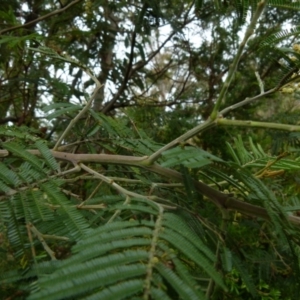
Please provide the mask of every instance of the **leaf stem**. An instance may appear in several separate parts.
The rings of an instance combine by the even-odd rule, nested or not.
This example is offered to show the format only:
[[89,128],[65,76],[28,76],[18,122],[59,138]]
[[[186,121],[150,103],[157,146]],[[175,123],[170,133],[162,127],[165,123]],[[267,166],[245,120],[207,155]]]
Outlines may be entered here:
[[202,123],[188,131],[164,146],[148,157],[144,162],[145,165],[151,165],[160,157],[163,152],[179,144],[180,143],[185,141],[199,133],[215,125],[214,121],[208,120],[203,123]]
[[89,109],[99,90],[102,86],[101,85],[97,85],[92,95],[87,103],[83,109],[79,112],[75,118],[71,120],[69,124],[65,130],[61,135],[55,145],[53,149],[53,150],[57,150],[63,140],[71,130],[74,125]]
[[299,125],[281,124],[268,122],[264,122],[248,120],[232,120],[224,118],[219,118],[215,121],[217,125],[230,126],[250,127],[259,128],[264,128],[280,130],[291,132],[298,132],[300,131],[300,127]]
[[24,24],[11,27],[0,31],[0,35],[1,35],[7,32],[16,30],[17,29],[26,27],[32,25],[48,18],[61,13],[65,11],[71,7],[72,6],[82,1],[83,0],[74,0],[64,7],[53,11]]
[[235,104],[228,107],[227,107],[221,111],[220,111],[219,115],[223,117],[224,116],[230,112],[236,109],[246,105],[264,97],[273,93],[277,91],[280,87],[280,85],[277,85],[276,87],[269,90],[263,93],[261,93],[251,98],[248,97],[241,101]]
[[149,254],[148,262],[146,271],[146,275],[144,287],[144,293],[143,298],[144,300],[148,300],[150,295],[151,284],[152,280],[153,269],[156,262],[155,255],[156,247],[158,243],[158,239],[160,231],[162,226],[163,214],[164,211],[162,206],[161,205],[157,205],[159,210],[155,225],[153,232]]
[[239,46],[237,53],[233,61],[231,66],[230,66],[228,75],[222,87],[213,110],[210,116],[211,119],[214,120],[218,117],[218,113],[221,105],[225,97],[229,87],[237,69],[240,59],[243,53],[243,51],[249,39],[254,33],[257,22],[263,11],[267,3],[267,0],[262,0],[257,4],[257,8],[254,14],[250,23],[247,28],[243,39],[240,45]]
[[[71,162],[79,167],[80,167],[96,177],[110,184],[122,194],[134,197],[155,201],[158,198],[154,196],[146,196],[131,192],[118,185],[110,179],[100,174],[82,163],[83,162],[94,162],[107,164],[108,163],[112,164],[136,166],[161,175],[175,181],[179,182],[183,182],[183,177],[180,172],[162,167],[157,164],[148,166],[143,163],[147,157],[142,157],[127,156],[103,154],[76,154],[63,152],[51,151],[52,155],[57,159]],[[244,214],[269,220],[270,218],[266,209],[262,207],[238,200],[228,194],[225,194],[200,181],[193,180],[193,182],[197,190],[212,201],[217,207],[219,207],[231,210],[237,210]],[[300,218],[298,217],[289,215],[287,218],[292,224],[300,226]],[[5,157],[9,155],[8,150],[0,150],[0,157]],[[35,155],[41,155],[38,150],[26,150]]]

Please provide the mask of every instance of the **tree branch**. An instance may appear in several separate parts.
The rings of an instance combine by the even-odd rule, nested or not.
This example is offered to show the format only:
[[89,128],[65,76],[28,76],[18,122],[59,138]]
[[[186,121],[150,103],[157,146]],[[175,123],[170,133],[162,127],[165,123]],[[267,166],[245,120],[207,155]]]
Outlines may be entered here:
[[[115,188],[126,195],[136,197],[141,197],[141,195],[128,191],[117,185],[110,179],[96,172],[83,164],[84,163],[90,162],[106,164],[111,164],[133,166],[140,167],[178,182],[183,182],[183,176],[180,172],[162,167],[156,164],[148,166],[144,163],[147,162],[147,157],[141,157],[117,155],[101,154],[76,154],[63,152],[59,152],[51,150],[53,157],[60,160],[68,161],[79,166],[90,173],[98,177],[102,180],[108,183],[113,184]],[[236,199],[229,194],[226,194],[214,189],[202,182],[194,180],[193,183],[198,192],[210,199],[216,206],[223,209],[236,210],[247,215],[258,217],[268,220],[270,219],[267,211],[265,208],[258,206]],[[293,216],[287,216],[288,221],[296,225],[300,226],[300,218]],[[0,150],[0,157],[4,157],[9,156],[9,152],[6,150]],[[40,154],[39,150],[26,150],[31,154],[39,156]],[[150,200],[152,196],[143,196]]]
[[243,121],[245,120],[233,120],[222,118],[218,118],[216,121],[216,125],[234,126],[248,127],[261,128],[267,128],[271,129],[282,130],[292,132],[299,132],[300,130],[300,126],[296,125],[282,124],[265,122],[261,122],[249,120]]
[[59,138],[54,147],[53,150],[56,150],[59,146],[63,140],[71,130],[75,123],[88,111],[100,88],[102,87],[99,82],[98,83],[92,95],[84,108],[79,112],[75,118],[71,120],[69,124],[65,130]]
[[213,111],[210,116],[212,120],[215,120],[218,116],[218,112],[222,102],[225,97],[234,75],[236,71],[241,57],[243,53],[243,51],[249,39],[254,33],[255,27],[259,18],[261,15],[267,3],[267,1],[266,0],[262,0],[257,4],[257,8],[256,11],[253,16],[251,21],[246,30],[243,40],[240,45],[238,49],[237,53],[234,59],[230,68],[229,67],[229,72],[224,84],[223,85],[215,105]]
[[32,25],[48,18],[61,13],[65,11],[74,5],[84,0],[75,0],[63,8],[51,12],[45,15],[35,19],[27,23],[8,28],[0,31],[0,35],[1,35],[7,32],[13,31],[17,29],[26,27]]
[[150,54],[146,61],[141,61],[132,67],[130,67],[130,61],[126,72],[126,74],[121,86],[118,91],[115,95],[112,100],[107,103],[102,110],[102,113],[106,113],[112,109],[114,105],[117,101],[126,88],[129,80],[137,71],[141,69],[151,61],[155,55],[157,55],[163,47],[173,36],[177,32],[173,31],[169,36],[161,45],[156,51]]
[[175,146],[180,143],[185,141],[199,133],[213,126],[215,126],[215,122],[209,119],[208,120],[201,124],[193,128],[182,135],[161,148],[157,151],[151,155],[149,157],[146,162],[149,165],[153,164],[161,155],[163,152]]

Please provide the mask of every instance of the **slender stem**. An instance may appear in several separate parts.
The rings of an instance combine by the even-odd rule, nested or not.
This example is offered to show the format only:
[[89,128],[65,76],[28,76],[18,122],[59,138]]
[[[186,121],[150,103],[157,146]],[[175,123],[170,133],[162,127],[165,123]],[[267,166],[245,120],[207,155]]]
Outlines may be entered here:
[[17,29],[26,27],[34,24],[46,19],[55,15],[63,12],[70,8],[72,6],[82,1],[83,0],[75,0],[73,1],[64,7],[51,12],[47,14],[33,20],[24,24],[20,25],[19,25],[5,29],[4,29],[0,31],[0,35],[1,35],[7,32],[16,30]]
[[[179,182],[183,182],[183,177],[180,172],[162,167],[156,164],[148,166],[144,163],[147,157],[141,157],[102,154],[77,154],[53,151],[51,151],[52,155],[57,159],[71,162],[85,170],[89,173],[111,185],[122,194],[134,197],[155,201],[158,198],[154,196],[146,196],[131,192],[121,187],[111,180],[111,179],[104,176],[81,163],[84,162],[94,162],[108,164],[128,165],[143,168],[151,172],[153,172],[175,181]],[[224,208],[231,210],[236,210],[247,215],[264,218],[265,219],[270,220],[267,210],[265,208],[242,201],[241,201],[219,191],[202,182],[194,180],[193,182],[197,190],[213,202],[217,207]],[[294,225],[300,225],[300,218],[295,216],[288,216],[287,219]],[[0,150],[0,157],[5,157],[9,155],[8,150]],[[41,153],[37,150],[26,150],[34,155],[41,155]]]
[[220,116],[224,116],[230,112],[238,108],[246,105],[264,97],[275,92],[279,89],[279,86],[276,86],[276,87],[269,90],[264,93],[262,93],[251,98],[248,98],[248,97],[242,101],[241,101],[222,110],[219,114]]
[[[116,217],[121,213],[121,210],[119,209],[117,209],[112,216],[107,222],[106,224],[113,222]],[[125,201],[124,201],[123,205],[126,205],[130,203],[131,198],[128,196],[127,196]]]
[[267,3],[267,1],[266,0],[262,0],[257,4],[257,8],[253,16],[251,21],[246,30],[243,40],[240,45],[238,49],[237,53],[234,59],[230,68],[229,67],[229,72],[224,84],[222,87],[219,95],[215,105],[213,111],[210,116],[211,119],[214,120],[218,117],[218,112],[223,100],[225,97],[229,87],[237,69],[240,59],[243,53],[243,51],[249,39],[254,33],[257,22],[263,11]]
[[[229,218],[229,213],[227,209],[221,208],[222,218],[221,226],[221,230],[223,237],[222,239],[218,239],[217,244],[216,253],[216,257],[217,259],[214,265],[214,266],[216,270],[220,269],[220,266],[219,266],[221,258],[220,256],[221,246],[221,242],[225,243],[224,233],[225,235],[227,231],[227,226]],[[215,285],[215,283],[213,279],[211,278],[209,282],[208,288],[206,294],[207,299],[211,299],[211,297],[214,293],[215,294],[219,287]]]
[[150,198],[143,195],[129,191],[119,185],[109,178],[95,171],[82,163],[80,163],[79,166],[84,170],[105,182],[111,186],[120,193],[126,196],[132,196],[130,197],[140,198],[148,200]]
[[36,264],[37,266],[36,253],[34,245],[32,236],[31,231],[31,223],[27,223],[26,226],[28,237],[30,243],[32,255],[35,265]]
[[48,253],[51,258],[51,260],[56,260],[55,253],[48,245],[45,240],[44,237],[44,235],[38,231],[36,227],[31,223],[30,223],[27,225],[30,229],[35,235],[43,246],[43,247],[47,253]]
[[144,161],[145,165],[151,165],[160,157],[163,152],[185,141],[199,133],[215,125],[213,121],[209,120],[208,120],[203,123],[193,128],[179,137],[175,139],[166,145],[161,148],[157,151],[148,157],[149,158]]
[[153,272],[154,265],[157,263],[157,259],[155,257],[156,248],[158,243],[159,234],[162,228],[163,213],[164,213],[163,207],[161,205],[157,205],[158,207],[159,212],[156,220],[155,225],[153,232],[149,254],[147,267],[146,272],[146,276],[144,286],[144,291],[143,298],[144,300],[148,300],[151,294],[151,290],[150,292],[152,282]]
[[288,72],[280,81],[275,87],[263,93],[262,92],[258,95],[255,96],[251,98],[248,98],[248,97],[242,101],[228,107],[227,107],[221,111],[220,111],[219,115],[223,117],[228,113],[236,109],[246,105],[264,97],[273,93],[279,90],[283,85],[287,84],[287,82],[289,83],[293,82],[294,78],[293,78],[290,80],[287,79],[289,78],[298,70],[293,68],[293,69]]
[[258,82],[260,89],[260,93],[263,94],[264,94],[264,84],[258,72],[259,71],[255,71],[255,75],[258,81]]
[[247,120],[246,121],[242,120],[233,120],[222,118],[218,118],[216,121],[216,125],[231,126],[251,127],[258,128],[267,128],[271,129],[282,130],[292,132],[296,132],[300,131],[300,126],[296,125],[282,124],[275,123],[263,122]]
[[74,125],[89,109],[98,91],[101,87],[101,85],[98,85],[95,89],[92,96],[90,98],[85,107],[79,112],[75,118],[71,120],[69,124],[65,130],[59,138],[54,147],[53,150],[57,150],[63,140],[71,130]]
[[76,65],[82,70],[93,80],[96,85],[96,86],[92,95],[88,101],[86,105],[78,114],[74,119],[72,119],[67,127],[61,135],[55,145],[53,149],[53,150],[57,150],[63,140],[71,130],[74,125],[89,109],[92,103],[95,99],[97,96],[99,89],[103,87],[97,78],[90,69],[79,61],[73,58],[66,53],[62,54],[57,53],[56,51],[51,48],[47,47],[40,46],[39,48],[28,48],[31,50],[38,52],[43,53],[55,59],[57,59],[68,62],[68,63],[72,63]]

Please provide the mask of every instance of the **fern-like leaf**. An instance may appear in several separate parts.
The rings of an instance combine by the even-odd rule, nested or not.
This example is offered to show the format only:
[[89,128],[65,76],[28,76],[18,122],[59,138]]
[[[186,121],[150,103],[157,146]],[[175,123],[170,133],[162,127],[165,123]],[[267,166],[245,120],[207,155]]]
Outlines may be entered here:
[[209,164],[213,161],[222,161],[221,159],[201,149],[194,147],[187,147],[183,148],[179,147],[174,148],[169,150],[163,153],[163,157],[165,160],[161,165],[164,167],[171,167],[176,166],[181,164],[188,168],[199,168],[205,166]]
[[[149,277],[149,266],[151,266],[152,277],[149,291],[154,299],[159,299],[159,295],[165,295],[165,291],[160,288],[167,282],[181,298],[190,299],[205,299],[199,284],[193,277],[186,261],[196,266],[213,278],[221,287],[225,288],[220,276],[214,269],[215,256],[205,245],[203,241],[177,216],[168,213],[163,215],[162,227],[157,227],[157,222],[149,221],[124,221],[112,222],[88,232],[80,243],[74,246],[72,257],[57,264],[53,273],[45,277],[40,277],[38,285],[40,290],[33,292],[29,299],[62,299],[81,295],[86,299],[96,299],[101,296],[104,300],[111,296],[121,299],[127,297],[141,297],[145,291],[145,282],[140,278],[144,276]],[[144,213],[158,214],[156,209]],[[177,267],[172,270],[168,264],[173,264]],[[153,202],[153,209],[158,206]],[[149,265],[149,257],[152,257]],[[157,235],[157,239],[153,238]]]

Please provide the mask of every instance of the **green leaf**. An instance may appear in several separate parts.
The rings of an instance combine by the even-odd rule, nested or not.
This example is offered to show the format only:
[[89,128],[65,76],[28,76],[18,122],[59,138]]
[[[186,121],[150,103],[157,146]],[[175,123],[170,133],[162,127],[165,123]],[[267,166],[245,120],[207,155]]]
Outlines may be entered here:
[[182,279],[177,276],[175,272],[173,272],[170,268],[166,268],[165,266],[160,263],[155,266],[155,267],[159,272],[171,286],[175,289],[182,299],[187,299],[194,300],[192,299],[198,300],[202,299],[204,300],[206,299],[204,295],[199,291],[190,287],[190,286],[185,283]]
[[48,111],[54,108],[55,107],[57,108],[55,112],[52,113],[47,116],[47,120],[48,118],[49,120],[55,118],[64,114],[69,114],[73,112],[75,112],[83,108],[77,105],[69,104],[61,104],[59,105],[54,105],[44,108],[44,111]]
[[4,148],[13,154],[23,159],[28,162],[32,166],[38,170],[42,172],[44,172],[42,164],[40,160],[34,155],[28,152],[24,147],[19,144],[15,142],[9,142],[5,143],[2,143],[3,148]]
[[123,299],[127,299],[132,296],[142,291],[144,282],[142,280],[134,279],[132,280],[126,280],[128,281],[118,283],[114,285],[110,285],[107,289],[104,289],[104,290],[87,297],[84,298],[87,300],[96,300],[100,299],[102,300]]
[[222,161],[221,159],[201,149],[194,147],[187,147],[183,148],[178,147],[165,151],[162,155],[165,160],[161,165],[164,167],[171,167],[176,166],[181,164],[188,168],[199,168],[210,164],[214,161]]
[[[134,264],[108,267],[106,268],[102,268],[101,264],[94,260],[84,264],[83,269],[73,266],[71,270],[73,274],[69,274],[67,269],[62,271],[59,277],[55,277],[51,280],[47,279],[47,286],[41,288],[41,291],[28,297],[28,300],[43,299],[47,300],[48,299],[64,299],[67,297],[82,295],[92,290],[100,288],[107,284],[117,283],[118,281],[129,278],[133,278],[145,274],[145,266],[138,264]],[[62,279],[68,274],[72,279],[67,281]],[[126,288],[131,287],[129,284]]]
[[42,141],[43,140],[39,140],[35,142],[36,147],[37,147],[41,154],[44,159],[44,162],[53,170],[57,171],[59,170],[59,166],[55,159],[54,158],[51,152],[47,146],[46,142]]
[[224,268],[225,272],[231,272],[233,263],[232,260],[232,252],[227,247],[223,247],[221,257],[223,265],[223,270]]

